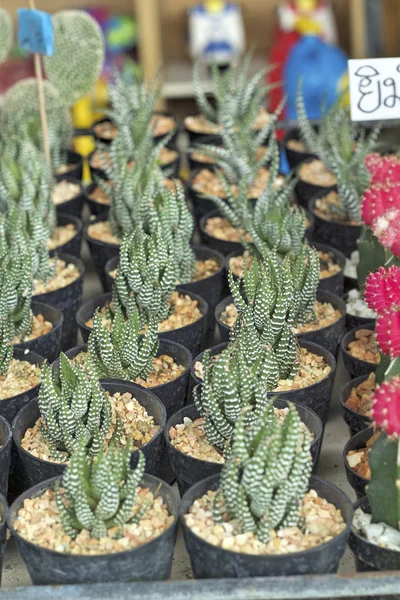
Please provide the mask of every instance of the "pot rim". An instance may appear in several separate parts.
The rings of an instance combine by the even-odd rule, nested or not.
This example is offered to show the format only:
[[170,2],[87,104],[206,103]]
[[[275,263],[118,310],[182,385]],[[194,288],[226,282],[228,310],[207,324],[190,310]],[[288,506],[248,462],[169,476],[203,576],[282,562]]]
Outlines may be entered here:
[[[269,555],[246,554],[225,549],[211,544],[196,534],[192,529],[188,527],[184,518],[185,514],[183,511],[183,502],[185,498],[194,487],[204,483],[210,484],[219,479],[219,475],[212,475],[193,485],[183,496],[179,508],[179,519],[183,529],[188,531],[194,536],[208,547],[215,550],[215,548],[224,553],[230,553],[230,555],[247,556],[254,560],[265,560],[277,562],[287,557],[287,554]],[[311,475],[309,482],[309,489],[313,489],[312,483],[315,482],[327,484],[330,488],[334,488],[342,497],[344,502],[348,503],[350,510],[350,518],[346,521],[344,530],[338,535],[329,541],[304,551],[290,553],[290,556],[294,558],[303,556],[313,551],[318,551],[322,548],[324,548],[340,539],[347,538],[351,530],[353,515],[353,504],[346,494],[337,486],[330,481],[319,477],[315,475]]]
[[[99,222],[103,222],[108,221],[108,210],[110,209],[110,205],[103,205],[107,207],[107,212],[104,213],[106,214],[98,215],[94,219],[89,219],[88,223],[86,223],[83,229],[83,236],[86,241],[91,244],[119,249],[122,244],[118,244],[107,242],[105,242],[90,236],[88,230],[90,226],[98,223]],[[101,206],[103,206],[102,204],[95,201],[91,199],[88,200],[95,202]],[[86,201],[88,197],[86,194]]]
[[[3,444],[0,449],[0,455],[12,442],[12,429],[10,424],[1,414],[0,416],[0,422],[3,422],[7,427],[8,432],[7,434],[7,438]],[[2,498],[4,498],[0,492],[0,503]],[[0,525],[1,527],[1,523],[0,521]]]
[[78,560],[87,562],[108,557],[114,556],[126,555],[145,546],[149,546],[168,533],[171,529],[175,527],[179,516],[179,502],[175,490],[165,481],[145,472],[139,485],[144,484],[147,478],[158,484],[163,483],[168,489],[176,505],[170,508],[175,509],[176,514],[170,511],[170,516],[174,516],[174,520],[164,532],[152,540],[134,548],[114,553],[108,553],[93,555],[75,555],[71,553],[62,553],[33,543],[22,536],[15,530],[11,519],[12,513],[16,511],[16,503],[21,504],[26,499],[37,497],[40,493],[52,488],[60,477],[58,476],[48,479],[31,487],[16,498],[9,508],[7,518],[7,525],[13,537],[27,545],[33,549],[39,549],[54,556],[63,557],[67,556],[72,557],[76,556]]
[[360,480],[363,484],[367,485],[370,481],[370,480],[354,472],[348,464],[347,458],[347,454],[350,450],[349,451],[349,446],[356,436],[362,437],[361,434],[365,434],[370,431],[372,433],[367,440],[368,441],[373,434],[374,436],[374,432],[372,427],[368,427],[358,432],[352,436],[350,438],[346,443],[343,450],[343,457],[345,468],[346,470],[350,470],[353,475]]
[[[352,224],[348,222],[333,221],[319,215],[315,213],[314,209],[315,201],[324,196],[316,195],[308,201],[307,207],[309,212],[311,213],[314,219],[319,219],[325,222],[332,224],[336,227],[345,228],[356,228],[361,229],[363,223],[357,224]],[[335,191],[335,189],[327,188],[330,191]]]
[[[28,340],[24,342],[18,342],[17,344],[13,344],[13,348],[18,348],[18,346],[39,340],[51,335],[52,334],[61,327],[63,326],[64,322],[64,316],[62,312],[52,304],[47,303],[40,300],[36,300],[32,296],[31,307],[32,310],[35,305],[39,311],[42,310],[38,307],[42,307],[50,308],[58,313],[58,319],[56,323],[52,323],[53,326],[51,330],[46,333],[39,336],[31,340]],[[41,314],[40,312],[37,314]]]
[[367,375],[363,375],[353,379],[344,384],[341,389],[339,395],[340,403],[343,409],[349,412],[349,413],[366,421],[372,423],[372,419],[369,417],[361,414],[354,410],[347,407],[345,403],[348,399],[349,393],[345,399],[344,394],[348,392],[350,393],[352,389],[356,387],[365,381],[369,378],[369,374]]
[[340,347],[341,351],[349,357],[353,361],[357,364],[364,365],[370,367],[376,368],[378,365],[360,359],[354,356],[348,352],[347,348],[350,342],[355,340],[355,332],[361,329],[370,329],[375,331],[376,322],[372,320],[351,330],[346,333],[342,338],[340,343]]
[[[68,290],[72,286],[78,283],[82,279],[84,278],[86,272],[86,268],[84,263],[81,258],[71,255],[67,253],[59,253],[56,258],[64,261],[68,264],[74,264],[75,267],[77,267],[80,273],[79,277],[65,286],[51,291],[38,294],[32,296],[32,301],[37,301],[34,299],[43,296],[43,297],[63,290]],[[40,300],[37,302],[41,302]]]

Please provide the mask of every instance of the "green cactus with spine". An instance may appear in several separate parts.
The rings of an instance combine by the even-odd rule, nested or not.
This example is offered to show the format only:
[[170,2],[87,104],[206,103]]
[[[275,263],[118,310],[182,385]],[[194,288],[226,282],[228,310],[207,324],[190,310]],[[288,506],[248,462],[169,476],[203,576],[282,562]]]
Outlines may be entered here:
[[[4,96],[0,116],[1,136],[7,143],[12,137],[21,138],[28,136],[38,149],[43,150],[43,143],[41,122],[39,108],[39,99],[37,78],[31,77],[22,80],[13,85]],[[73,130],[72,122],[68,107],[59,92],[50,82],[45,80],[43,83],[46,109],[50,150],[52,156],[57,156],[60,152],[59,148],[69,148],[72,142]]]
[[246,424],[246,411],[240,415],[236,424],[230,451],[226,463],[222,469],[219,492],[215,498],[213,508],[214,522],[223,522],[223,513],[227,510],[230,516],[238,522],[242,532],[252,532],[260,542],[267,543],[271,538],[271,530],[278,531],[283,528],[300,526],[300,509],[302,501],[308,489],[312,466],[312,461],[310,452],[311,434],[306,430],[302,430],[301,421],[295,405],[289,403],[289,410],[282,427],[274,413],[273,398],[267,404],[265,411],[251,427]]
[[32,257],[28,250],[22,253],[10,250],[2,238],[1,231],[2,226],[0,222],[0,318],[4,325],[4,329],[10,341],[16,336],[23,336],[31,332],[32,325],[32,313],[31,309],[32,291]]
[[[110,402],[105,391],[100,385],[98,379],[93,372],[89,374],[81,365],[71,363],[65,355],[61,352],[60,359],[59,375],[53,376],[52,367],[46,364],[42,366],[41,383],[38,402],[42,421],[40,431],[45,440],[52,457],[63,462],[67,462],[80,443],[91,455],[95,456],[105,447],[106,435],[111,431],[112,421],[112,410]],[[121,427],[117,416],[116,439],[120,436]]]
[[5,9],[0,7],[0,41],[1,39],[0,48],[0,63],[5,62],[9,54],[12,47],[13,41],[13,23],[10,15]]
[[331,210],[344,212],[346,217],[357,222],[361,222],[361,203],[363,194],[370,184],[370,174],[365,164],[366,156],[374,151],[382,127],[378,125],[367,135],[366,130],[358,124],[351,121],[349,111],[342,106],[342,97],[340,96],[330,109],[324,112],[317,132],[309,122],[302,93],[302,85],[300,81],[298,90],[296,107],[301,135],[306,144],[324,163],[337,179],[337,187],[341,205],[339,209],[331,204]]
[[137,522],[143,515],[147,508],[144,504],[135,514],[137,488],[140,483],[144,473],[145,463],[144,455],[139,451],[139,459],[136,468],[132,469],[130,465],[130,450],[131,444],[127,443],[125,450],[115,450],[112,446],[107,452],[101,451],[95,458],[86,456],[84,445],[80,444],[74,453],[62,477],[61,485],[59,481],[55,487],[57,507],[63,528],[66,534],[74,538],[84,529],[89,531],[92,537],[100,539],[108,536],[108,529],[122,527],[129,522]]
[[153,362],[159,348],[158,329],[158,322],[154,317],[149,320],[145,333],[141,335],[145,324],[138,311],[134,309],[127,321],[123,318],[121,310],[117,308],[113,319],[111,333],[103,322],[97,310],[93,318],[93,327],[88,340],[88,353],[84,361],[98,377],[125,380],[129,380],[135,382],[137,378],[146,380],[152,370]]
[[176,285],[176,278],[175,269],[168,252],[167,247],[161,235],[157,232],[150,235],[143,232],[140,228],[136,228],[133,232],[127,235],[121,244],[118,267],[113,288],[113,298],[115,309],[120,308],[125,319],[131,317],[136,310],[146,320],[153,318],[160,322],[167,318],[170,312],[169,302]]
[[53,15],[54,54],[50,56],[45,56],[43,62],[46,75],[48,79],[59,92],[64,102],[70,106],[91,91],[99,77],[103,67],[105,52],[105,47],[103,35],[100,26],[88,13],[78,10],[62,10]]
[[7,314],[7,309],[5,305],[5,301],[0,294],[0,375],[4,377],[7,375],[13,355],[13,347],[11,343],[12,339],[12,333],[9,324],[8,319],[3,317],[4,314]]

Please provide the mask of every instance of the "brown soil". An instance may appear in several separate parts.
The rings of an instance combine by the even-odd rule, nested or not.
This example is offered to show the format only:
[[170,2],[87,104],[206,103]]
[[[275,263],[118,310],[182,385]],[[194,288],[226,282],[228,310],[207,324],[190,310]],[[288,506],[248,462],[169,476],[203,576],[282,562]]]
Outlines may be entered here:
[[372,398],[376,388],[376,378],[375,373],[371,373],[367,379],[356,387],[352,388],[350,395],[345,404],[347,408],[367,417],[371,417],[372,404]]
[[341,203],[339,196],[336,192],[331,192],[323,198],[319,199],[315,202],[314,211],[317,215],[324,219],[335,222],[351,225],[360,225],[360,222],[349,220],[348,216]]
[[[221,269],[218,263],[215,259],[209,259],[204,261],[196,261],[196,269],[195,274],[192,280],[194,282],[202,280],[212,276]],[[109,276],[113,279],[117,278],[116,277],[117,269],[109,272]]]
[[348,345],[347,351],[354,357],[373,364],[380,364],[380,355],[376,339],[376,335],[374,331],[365,329],[361,329],[355,332],[355,340]]
[[205,134],[210,135],[219,133],[220,129],[218,125],[212,123],[207,120],[204,115],[201,114],[193,116],[189,116],[184,119],[184,124],[187,129],[196,133]]
[[289,139],[286,145],[289,149],[290,149],[299,153],[308,153],[308,149],[302,141],[294,139],[290,140]]
[[59,205],[64,203],[78,196],[80,192],[80,186],[67,180],[62,180],[54,185],[52,194],[52,198],[55,205]]
[[[193,181],[193,188],[198,192],[207,195],[212,195],[225,198],[226,194],[223,186],[218,176],[215,172],[208,169],[201,169]],[[263,167],[262,167],[257,174],[252,184],[248,189],[248,198],[258,198],[261,194],[267,184],[269,177],[269,170]],[[276,187],[282,186],[283,179],[280,175],[276,179]],[[238,189],[237,185],[230,185],[232,191],[236,196]]]
[[0,400],[5,400],[32,389],[40,383],[40,366],[33,365],[26,361],[21,361],[16,359],[12,359],[6,376],[0,376]]
[[315,331],[326,327],[338,321],[342,316],[339,310],[335,309],[330,303],[322,303],[317,301],[314,305],[315,320],[304,324],[302,326],[294,327],[293,330],[295,334],[303,333],[311,331]]
[[111,230],[111,225],[109,221],[99,221],[88,226],[88,235],[92,238],[101,242],[106,243],[118,245],[122,244],[121,243],[121,239],[114,235]]
[[[105,194],[105,193],[101,187],[97,186],[89,195],[89,198],[94,201],[100,204],[108,206],[112,203],[111,202],[109,196]],[[113,185],[112,182],[108,181],[106,182],[110,187]]]
[[325,279],[330,277],[340,272],[341,268],[339,264],[335,262],[335,261],[328,252],[318,251],[318,255],[320,260],[320,279]]
[[150,128],[155,124],[154,135],[156,137],[165,135],[173,131],[176,127],[176,123],[173,117],[165,115],[159,114],[153,114],[150,123]]
[[322,161],[318,159],[315,159],[309,162],[303,163],[300,167],[299,172],[299,176],[302,181],[315,185],[328,187],[336,185],[337,181],[335,176],[327,169]]
[[[169,528],[174,521],[174,517],[169,514],[168,510],[161,497],[157,497],[149,489],[138,487],[131,515],[133,519],[131,523],[113,527],[108,530],[107,537],[99,539],[93,538],[88,530],[82,530],[74,540],[64,532],[57,506],[53,490],[47,490],[38,497],[31,499],[25,499],[23,506],[18,513],[18,517],[13,524],[16,531],[25,539],[38,546],[61,553],[79,555],[100,555],[117,553],[136,548],[156,538]],[[134,518],[142,510],[142,515],[138,520]],[[68,502],[65,498],[64,503],[68,506]]]
[[349,466],[356,474],[369,480],[371,479],[371,471],[369,466],[368,455],[369,451],[372,447],[376,440],[379,436],[380,432],[378,431],[369,439],[365,447],[361,449],[357,450],[351,450],[347,455],[347,462]]
[[72,223],[64,226],[57,226],[48,241],[48,250],[50,251],[58,248],[62,246],[67,243],[74,238],[77,233],[76,226]]
[[57,259],[56,270],[55,275],[46,282],[34,279],[33,296],[61,289],[69,285],[75,281],[80,277],[80,270],[72,263],[67,263],[61,259]]
[[62,175],[70,173],[76,166],[76,164],[64,164],[66,165],[62,165],[56,169],[55,173],[57,174],[55,175]]
[[118,132],[117,128],[112,122],[106,121],[98,124],[94,128],[94,133],[99,137],[109,140],[114,140]]
[[239,243],[244,239],[248,242],[253,241],[250,235],[246,233],[244,229],[233,227],[227,219],[223,217],[212,217],[207,220],[204,228],[206,233],[215,238],[226,241],[239,242]]
[[36,339],[46,334],[53,329],[53,325],[48,321],[44,319],[43,315],[39,314],[40,315],[32,315],[32,327],[30,333],[22,336],[15,336],[13,340],[13,345]]
[[241,255],[235,256],[229,259],[229,266],[235,276],[242,279],[243,275],[244,265],[246,264],[247,271],[251,268],[252,258],[251,254],[247,250]]

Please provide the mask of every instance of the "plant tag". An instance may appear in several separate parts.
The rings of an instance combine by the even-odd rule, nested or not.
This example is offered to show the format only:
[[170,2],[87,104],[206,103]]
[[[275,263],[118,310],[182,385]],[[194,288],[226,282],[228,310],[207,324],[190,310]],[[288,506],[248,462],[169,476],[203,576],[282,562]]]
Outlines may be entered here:
[[375,121],[400,119],[400,58],[383,58],[381,59],[354,59],[348,61],[350,94],[351,116],[352,121]]
[[53,27],[51,15],[45,12],[34,9],[24,9],[18,9],[18,41],[19,45],[22,49],[31,53],[36,53],[44,55],[54,55]]

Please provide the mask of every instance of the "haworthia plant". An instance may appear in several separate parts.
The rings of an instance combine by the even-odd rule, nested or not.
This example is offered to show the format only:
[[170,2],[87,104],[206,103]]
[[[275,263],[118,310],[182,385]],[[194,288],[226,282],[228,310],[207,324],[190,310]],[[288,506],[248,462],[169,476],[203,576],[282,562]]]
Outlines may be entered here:
[[0,7],[0,63],[2,63],[7,59],[13,43],[13,23],[10,15],[5,9]]
[[88,13],[78,10],[64,10],[55,13],[52,17],[54,37],[54,55],[44,57],[44,70],[49,81],[58,89],[63,100],[67,105],[71,105],[91,91],[101,73],[104,60],[105,48],[103,35],[100,26]]
[[135,308],[126,322],[123,317],[121,311],[118,307],[113,319],[111,333],[102,321],[100,316],[96,310],[93,320],[93,328],[88,339],[88,354],[85,361],[99,377],[134,381],[138,378],[146,380],[152,370],[154,358],[157,352],[159,344],[158,335],[158,323],[156,319],[151,318],[143,335],[144,322]]
[[30,333],[32,325],[32,313],[31,309],[32,289],[32,257],[28,250],[23,253],[10,251],[4,242],[0,232],[0,318],[4,325],[4,329],[11,341],[16,336],[22,336]]
[[80,443],[91,455],[96,455],[105,447],[106,435],[111,431],[112,419],[112,410],[110,402],[105,391],[94,374],[89,375],[83,367],[77,364],[73,365],[62,352],[60,356],[59,376],[54,375],[51,367],[46,364],[42,367],[42,380],[39,395],[39,407],[42,420],[40,431],[46,442],[52,457],[63,462],[68,462],[70,456],[77,448]]
[[278,531],[283,528],[299,526],[301,503],[308,489],[312,466],[312,461],[310,452],[311,436],[307,430],[302,430],[300,417],[294,405],[289,403],[289,411],[282,427],[274,413],[273,400],[269,400],[264,412],[252,426],[246,426],[246,411],[240,415],[236,424],[228,459],[222,470],[220,481],[220,490],[214,502],[213,517],[218,522],[222,522],[222,515],[220,505],[222,501],[224,511],[228,511],[229,515],[238,522],[243,532],[252,532],[262,542],[267,543],[271,538],[271,530]]
[[12,339],[12,334],[10,330],[9,324],[7,319],[2,316],[2,315],[7,313],[4,300],[0,294],[0,376],[6,376],[10,366],[11,361],[13,357],[13,347],[11,343]]
[[131,444],[127,443],[124,451],[116,450],[112,446],[107,452],[101,451],[96,458],[87,458],[83,444],[79,445],[71,458],[60,483],[56,487],[56,498],[57,506],[61,519],[62,526],[66,534],[74,538],[84,529],[89,531],[92,537],[100,539],[106,537],[109,529],[123,526],[127,523],[138,521],[146,510],[146,504],[140,510],[135,510],[137,488],[144,474],[145,462],[144,455],[140,452],[137,466],[132,470],[130,466],[130,450]]

